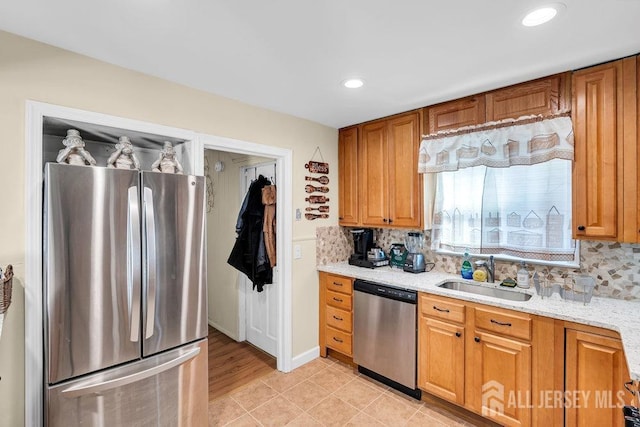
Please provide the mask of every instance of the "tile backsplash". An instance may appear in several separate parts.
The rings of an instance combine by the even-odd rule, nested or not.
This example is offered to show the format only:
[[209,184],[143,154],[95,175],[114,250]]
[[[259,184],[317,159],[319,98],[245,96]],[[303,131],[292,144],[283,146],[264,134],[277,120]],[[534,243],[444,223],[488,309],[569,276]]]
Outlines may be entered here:
[[[534,265],[528,267],[531,274],[535,270],[551,281],[562,282],[562,278],[573,273],[587,274],[595,278],[596,284],[594,294],[599,296],[631,300],[640,298],[640,244],[624,244],[613,242],[591,241],[580,241],[580,269]],[[337,226],[317,227],[317,264],[320,265],[346,261],[353,250],[353,242],[349,228]],[[429,231],[424,231],[426,239],[424,252],[426,261],[435,263],[435,270],[455,274],[460,273],[461,257],[437,254],[429,249],[430,245]],[[392,243],[402,243],[407,232],[412,230],[374,229],[377,245],[387,251]],[[496,280],[502,280],[508,277],[516,278],[519,263],[496,261]]]

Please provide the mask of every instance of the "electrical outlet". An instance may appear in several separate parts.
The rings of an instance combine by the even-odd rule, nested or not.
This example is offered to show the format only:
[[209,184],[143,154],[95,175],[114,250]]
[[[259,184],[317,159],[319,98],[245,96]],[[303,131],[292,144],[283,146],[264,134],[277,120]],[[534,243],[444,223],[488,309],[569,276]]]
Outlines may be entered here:
[[297,208],[295,212],[295,219],[296,221],[300,221],[302,217],[302,214],[301,209]]
[[294,245],[294,259],[300,259],[302,258],[301,247],[300,245]]

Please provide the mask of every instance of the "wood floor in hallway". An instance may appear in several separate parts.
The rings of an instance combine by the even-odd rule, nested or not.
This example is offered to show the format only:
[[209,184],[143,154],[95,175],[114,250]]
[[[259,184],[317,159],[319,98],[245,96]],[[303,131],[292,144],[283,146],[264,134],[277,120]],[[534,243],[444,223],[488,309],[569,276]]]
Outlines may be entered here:
[[219,397],[227,394],[255,380],[272,372],[276,369],[276,360],[268,354],[245,342],[239,343],[213,328],[209,325],[208,342],[209,364],[209,402]]

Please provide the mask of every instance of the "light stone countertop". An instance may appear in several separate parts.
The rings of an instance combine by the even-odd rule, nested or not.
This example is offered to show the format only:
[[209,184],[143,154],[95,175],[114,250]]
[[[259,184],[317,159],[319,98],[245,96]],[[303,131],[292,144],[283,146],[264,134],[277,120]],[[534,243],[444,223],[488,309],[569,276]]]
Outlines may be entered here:
[[556,292],[549,298],[543,298],[536,294],[533,284],[526,290],[515,288],[509,291],[530,293],[533,298],[524,302],[506,300],[454,290],[439,288],[438,285],[450,280],[470,282],[478,286],[489,286],[507,289],[496,284],[485,283],[481,285],[471,280],[464,280],[459,275],[437,272],[428,272],[416,274],[404,272],[396,268],[382,267],[371,269],[353,266],[344,262],[317,266],[318,271],[331,273],[398,287],[480,303],[583,324],[613,330],[620,334],[630,373],[633,380],[640,381],[640,301],[627,301],[618,299],[594,297],[585,305],[581,302],[563,300]]

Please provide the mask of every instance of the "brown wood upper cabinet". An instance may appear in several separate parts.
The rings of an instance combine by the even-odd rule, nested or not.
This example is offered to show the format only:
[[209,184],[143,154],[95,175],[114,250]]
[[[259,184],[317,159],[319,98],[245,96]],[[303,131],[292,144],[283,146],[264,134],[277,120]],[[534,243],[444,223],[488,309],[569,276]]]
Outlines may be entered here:
[[385,226],[411,228],[419,228],[422,224],[422,178],[417,172],[419,141],[419,115],[417,110],[384,120],[380,120],[362,125],[361,136],[358,147],[358,196],[360,211],[360,226]]
[[354,126],[346,129],[342,129],[339,134],[338,157],[338,175],[339,199],[338,204],[340,225],[348,226],[357,225],[359,221],[358,198],[358,167],[357,163],[358,151],[358,127]]
[[425,109],[425,124],[428,124],[428,131],[423,133],[429,134],[441,131],[455,129],[466,126],[481,124],[486,122],[485,97],[482,95],[461,99],[436,105]]
[[466,126],[482,124],[487,122],[532,115],[550,116],[568,110],[570,95],[570,73],[562,73],[477,95],[424,108],[424,118],[425,126],[422,133],[429,134],[445,130],[451,130]]
[[573,75],[573,106],[572,113],[575,147],[573,175],[573,237],[581,239],[591,238],[624,242],[638,242],[640,235],[638,229],[638,131],[638,98],[637,94],[638,76],[638,58],[632,57],[577,71]]
[[486,94],[486,121],[496,121],[511,118],[517,118],[529,115],[536,115],[549,116],[568,110],[568,103],[570,95],[570,73],[564,73],[508,87],[490,92]]

